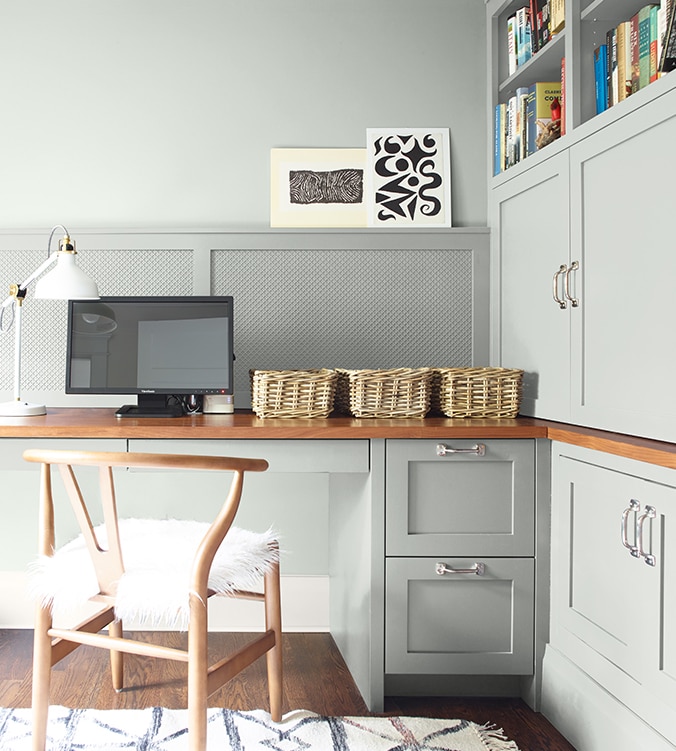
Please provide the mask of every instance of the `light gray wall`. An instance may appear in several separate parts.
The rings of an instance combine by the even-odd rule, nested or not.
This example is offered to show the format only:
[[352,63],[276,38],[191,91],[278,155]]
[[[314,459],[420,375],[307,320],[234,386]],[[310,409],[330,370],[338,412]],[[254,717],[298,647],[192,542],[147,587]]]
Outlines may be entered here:
[[0,228],[39,228],[63,221],[69,228],[169,227],[262,228],[269,226],[269,150],[273,147],[364,147],[366,127],[449,127],[451,132],[453,212],[454,226],[486,225],[485,16],[479,0],[117,0],[32,0],[28,2],[4,2],[0,8],[3,109],[0,144]]

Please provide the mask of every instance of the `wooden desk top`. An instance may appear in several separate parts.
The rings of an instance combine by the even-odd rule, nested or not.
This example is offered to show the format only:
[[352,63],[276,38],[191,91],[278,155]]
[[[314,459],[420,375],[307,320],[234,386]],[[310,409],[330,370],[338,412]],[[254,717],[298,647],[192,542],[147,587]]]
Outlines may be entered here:
[[47,415],[22,418],[0,418],[0,438],[40,438],[215,439],[227,440],[238,439],[364,439],[387,438],[412,439],[483,439],[498,438],[529,439],[544,438],[569,443],[676,469],[676,444],[662,442],[528,417],[512,419],[453,419],[441,417],[429,417],[422,419],[359,419],[347,417],[330,417],[326,419],[302,419],[258,418],[246,410],[232,415],[202,414],[173,418],[115,418],[114,408],[49,408]]

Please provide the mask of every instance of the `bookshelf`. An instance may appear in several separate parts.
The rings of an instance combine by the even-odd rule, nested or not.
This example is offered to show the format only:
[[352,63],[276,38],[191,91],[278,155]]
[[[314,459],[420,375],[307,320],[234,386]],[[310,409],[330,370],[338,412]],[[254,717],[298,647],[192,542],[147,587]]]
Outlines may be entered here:
[[[565,0],[565,27],[524,64],[518,67],[514,73],[509,73],[507,34],[507,21],[520,8],[528,5],[529,0],[486,0],[488,39],[488,107],[490,142],[490,180],[493,187],[551,156],[637,108],[646,104],[676,87],[676,75],[665,74],[660,79],[597,115],[594,70],[594,49],[606,41],[607,31],[632,17],[649,0]],[[498,174],[494,174],[495,107],[499,104],[505,104],[522,87],[528,87],[536,82],[561,80],[561,64],[565,57],[565,90],[561,93],[565,103],[564,136]]]

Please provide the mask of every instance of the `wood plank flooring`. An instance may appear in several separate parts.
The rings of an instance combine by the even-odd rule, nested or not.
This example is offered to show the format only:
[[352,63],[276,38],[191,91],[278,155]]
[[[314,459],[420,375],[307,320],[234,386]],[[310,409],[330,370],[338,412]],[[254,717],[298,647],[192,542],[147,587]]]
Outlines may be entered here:
[[[81,646],[53,669],[51,703],[75,707],[112,708],[140,708],[149,706],[186,707],[186,665],[130,655],[125,657],[125,689],[117,695],[111,687],[107,651]],[[302,708],[325,715],[368,715],[368,710],[331,636],[323,633],[294,633],[283,635],[285,711]],[[384,714],[456,718],[465,718],[480,723],[491,723],[502,728],[507,736],[518,744],[521,751],[576,751],[542,715],[534,712],[520,699],[474,699],[403,697],[388,697]],[[0,630],[0,706],[30,707],[32,632],[28,630]],[[265,662],[260,660],[210,698],[210,705],[245,710],[268,707]],[[211,636],[214,655],[227,653],[246,643],[247,635],[218,633]],[[173,633],[152,634],[140,633],[139,638],[152,638],[171,646],[185,647],[185,635]]]

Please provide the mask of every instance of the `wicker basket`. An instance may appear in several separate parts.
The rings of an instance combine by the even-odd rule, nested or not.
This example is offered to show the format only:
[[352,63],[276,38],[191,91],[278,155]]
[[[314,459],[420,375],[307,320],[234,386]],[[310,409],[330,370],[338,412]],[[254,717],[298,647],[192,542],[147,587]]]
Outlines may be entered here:
[[438,400],[436,393],[433,402],[438,402],[441,412],[448,417],[457,418],[514,418],[518,413],[522,395],[523,370],[515,369],[483,367],[484,368],[438,368]]
[[339,369],[336,393],[336,410],[358,417],[391,418],[424,417],[429,410],[431,390],[430,385],[433,372],[431,368],[400,368],[383,370],[351,370]]
[[252,409],[259,418],[273,417],[296,418],[318,418],[327,417],[333,409],[337,375],[335,371],[326,369],[313,370],[250,370],[252,393]]

